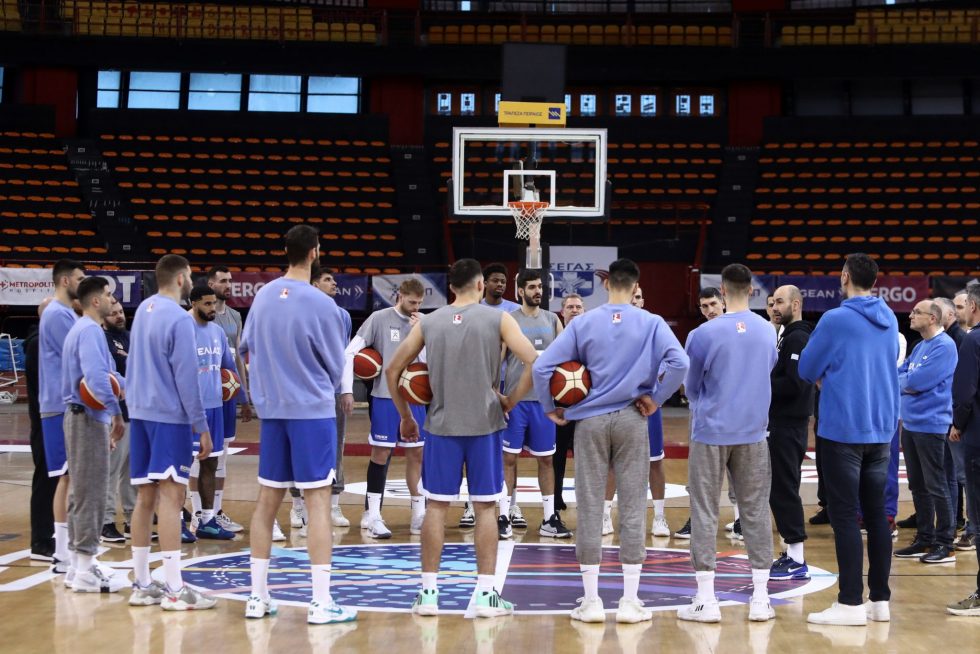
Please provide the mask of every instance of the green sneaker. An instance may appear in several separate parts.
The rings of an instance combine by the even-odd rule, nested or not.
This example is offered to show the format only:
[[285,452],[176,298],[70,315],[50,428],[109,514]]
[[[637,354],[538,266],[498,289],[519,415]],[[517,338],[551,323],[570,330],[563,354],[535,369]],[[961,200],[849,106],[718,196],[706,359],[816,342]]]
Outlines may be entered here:
[[438,590],[434,589],[432,590],[421,590],[416,597],[412,606],[412,613],[423,616],[436,616],[439,614],[438,599]]
[[475,610],[476,616],[485,618],[509,615],[513,613],[514,605],[500,597],[499,593],[495,590],[488,592],[477,592]]
[[965,599],[959,602],[953,604],[947,605],[947,613],[960,616],[975,616],[980,617],[980,589]]

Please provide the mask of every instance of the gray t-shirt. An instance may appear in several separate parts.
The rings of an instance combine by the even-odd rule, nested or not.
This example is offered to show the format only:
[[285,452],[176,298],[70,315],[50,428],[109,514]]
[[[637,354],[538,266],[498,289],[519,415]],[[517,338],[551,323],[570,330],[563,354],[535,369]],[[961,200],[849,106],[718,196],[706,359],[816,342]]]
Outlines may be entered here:
[[447,305],[423,317],[421,321],[422,334],[426,345],[428,370],[433,399],[427,410],[425,429],[430,433],[443,436],[484,436],[506,428],[502,409],[493,386],[499,370],[501,348],[500,325],[503,313],[498,310],[477,304],[459,306]]
[[[538,352],[544,351],[556,338],[558,329],[558,315],[542,308],[536,317],[527,316],[521,309],[509,313],[517,322],[522,332]],[[511,395],[516,388],[526,365],[512,352],[508,351],[506,362],[506,375],[504,387],[504,395]],[[529,396],[528,401],[534,398]]]
[[[408,335],[410,331],[410,318],[399,313],[393,306],[371,314],[358,330],[357,335],[365,341],[365,346],[378,350],[381,355],[384,369],[387,370],[387,363],[394,354],[400,344]],[[392,398],[384,374],[382,374],[374,380],[372,396],[379,398]]]
[[237,310],[226,306],[225,311],[221,313],[217,313],[214,323],[221,327],[227,337],[229,346],[236,354],[239,343],[239,338],[242,328],[242,322],[241,315]]

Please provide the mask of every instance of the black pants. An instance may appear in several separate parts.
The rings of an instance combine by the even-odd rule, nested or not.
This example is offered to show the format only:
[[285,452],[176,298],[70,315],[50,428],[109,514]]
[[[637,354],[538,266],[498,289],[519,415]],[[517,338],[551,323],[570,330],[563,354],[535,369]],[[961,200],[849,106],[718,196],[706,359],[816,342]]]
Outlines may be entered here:
[[[973,445],[964,443],[964,467],[966,475],[966,499],[968,503],[968,514],[971,508],[975,515],[980,515],[980,449]],[[980,570],[978,570],[977,579],[977,589],[980,590]]]
[[819,438],[823,441],[824,462],[823,469],[829,518],[834,532],[836,553],[839,570],[839,603],[854,606],[863,604],[863,561],[864,547],[857,519],[858,511],[863,509],[863,519],[868,533],[867,544],[869,564],[868,577],[869,597],[871,601],[886,601],[890,599],[889,579],[892,550],[891,534],[885,511],[885,493],[890,457],[890,443],[874,444],[848,444]]
[[48,544],[54,535],[53,501],[59,478],[49,478],[48,474],[41,428],[40,417],[36,420],[31,415],[30,444],[33,462],[35,467],[32,480],[32,491],[30,501],[31,529],[31,541],[32,547]]
[[570,422],[566,425],[556,427],[556,449],[553,459],[553,464],[555,484],[555,507],[556,511],[565,510],[567,507],[562,497],[562,492],[567,461],[568,452],[574,449],[573,442],[575,426],[575,422]]
[[945,434],[931,434],[912,431],[902,428],[901,442],[905,457],[909,490],[912,494],[917,522],[917,539],[928,545],[941,545],[951,548],[955,533],[955,527],[953,513],[949,498],[944,466],[946,445]]
[[771,426],[768,441],[772,473],[772,478],[769,502],[779,534],[787,544],[801,543],[807,539],[804,523],[803,504],[799,493],[801,480],[801,465],[805,456],[808,438],[808,426],[804,424],[799,426]]

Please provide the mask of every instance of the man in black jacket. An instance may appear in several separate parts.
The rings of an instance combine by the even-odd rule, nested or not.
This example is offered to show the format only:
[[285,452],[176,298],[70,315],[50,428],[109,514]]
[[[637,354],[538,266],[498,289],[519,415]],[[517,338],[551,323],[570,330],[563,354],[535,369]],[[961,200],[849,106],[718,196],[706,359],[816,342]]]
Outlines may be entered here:
[[[117,443],[110,456],[110,476],[106,499],[106,505],[101,536],[101,542],[118,543],[125,542],[127,536],[130,532],[131,515],[136,501],[136,488],[131,484],[129,463],[130,451],[129,416],[124,399],[120,404],[125,426],[124,436]],[[126,318],[122,304],[114,299],[112,311],[106,320],[104,327],[109,351],[113,358],[118,372],[125,377],[130,337],[129,332],[126,328]],[[116,503],[117,493],[120,498],[124,514],[123,532],[119,533],[116,523]]]
[[[53,501],[58,479],[48,476],[41,426],[41,419],[39,405],[39,372],[38,331],[35,327],[24,341],[25,359],[25,371],[28,399],[28,410],[30,421],[30,447],[35,468],[32,480],[32,489],[30,503],[31,527],[31,560],[51,561],[54,553],[54,530]],[[44,299],[38,308],[39,316],[54,298]]]
[[803,299],[798,287],[789,285],[778,288],[773,295],[772,322],[782,327],[777,344],[778,356],[776,364],[771,373],[772,398],[769,414],[769,447],[772,471],[770,504],[779,534],[787,544],[787,549],[771,567],[770,579],[808,579],[809,573],[805,561],[803,544],[807,537],[804,524],[803,507],[799,492],[801,479],[801,466],[807,449],[809,420],[813,410],[813,385],[801,379],[798,373],[799,356],[809,339],[814,326],[801,320]]

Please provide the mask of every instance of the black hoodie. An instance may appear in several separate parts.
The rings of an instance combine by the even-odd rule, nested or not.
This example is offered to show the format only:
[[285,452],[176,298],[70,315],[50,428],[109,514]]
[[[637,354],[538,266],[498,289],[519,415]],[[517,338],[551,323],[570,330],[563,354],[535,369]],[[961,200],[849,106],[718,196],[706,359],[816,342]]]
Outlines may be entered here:
[[809,340],[813,327],[811,323],[802,320],[798,320],[785,327],[777,343],[778,359],[771,373],[772,398],[769,414],[770,428],[774,426],[799,427],[807,425],[814,407],[814,385],[800,378],[798,371],[799,356]]

